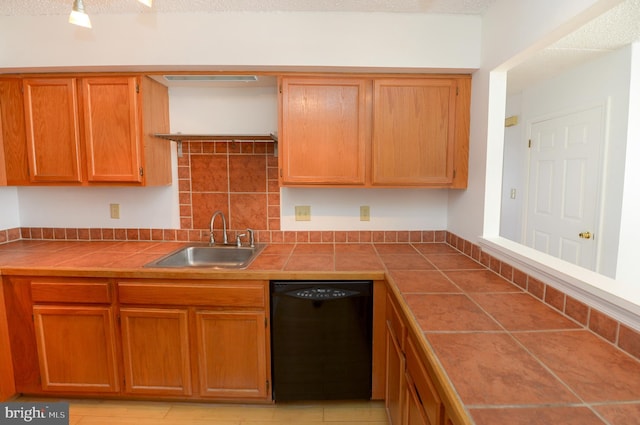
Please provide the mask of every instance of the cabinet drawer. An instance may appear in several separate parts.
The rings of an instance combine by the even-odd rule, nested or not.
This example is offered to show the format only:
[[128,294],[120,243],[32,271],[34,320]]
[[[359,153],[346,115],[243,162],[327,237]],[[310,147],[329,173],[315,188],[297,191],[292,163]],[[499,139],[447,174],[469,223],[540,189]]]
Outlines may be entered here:
[[31,281],[31,287],[32,299],[34,303],[45,302],[97,304],[107,304],[111,303],[112,297],[108,281],[74,280],[66,280],[49,279],[45,280],[37,280]]
[[441,424],[443,406],[440,398],[420,358],[413,340],[409,336],[406,340],[405,350],[407,370],[412,379],[417,393],[421,401],[426,414],[432,424]]
[[120,281],[118,285],[118,293],[120,302],[124,304],[186,305],[193,306],[250,307],[264,308],[266,304],[266,282],[260,281],[223,281],[212,283],[196,283],[146,282],[138,281],[124,282]]
[[398,343],[401,349],[404,350],[406,331],[406,327],[404,323],[396,305],[393,301],[390,294],[387,295],[386,315],[386,319],[388,323],[388,327],[392,334],[394,338]]

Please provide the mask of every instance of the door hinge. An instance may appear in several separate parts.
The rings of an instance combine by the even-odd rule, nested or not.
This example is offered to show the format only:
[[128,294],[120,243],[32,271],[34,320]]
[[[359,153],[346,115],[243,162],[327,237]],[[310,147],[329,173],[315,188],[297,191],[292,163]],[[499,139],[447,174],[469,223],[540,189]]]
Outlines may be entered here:
[[136,85],[135,89],[137,94],[139,94],[139,85],[137,82]]
[[532,142],[530,138],[528,141],[528,148],[531,148]]
[[143,167],[140,167],[139,170],[139,175],[142,177],[144,175],[143,171]]
[[279,174],[281,178],[283,176],[283,172],[281,168],[279,171]]
[[282,84],[280,84],[279,87],[279,93],[283,93]]
[[456,96],[460,95],[459,94],[459,87],[456,86]]
[[453,179],[457,178],[456,177],[457,170],[454,169],[453,172]]
[[268,320],[265,316],[264,321],[265,328],[267,328],[268,324]]

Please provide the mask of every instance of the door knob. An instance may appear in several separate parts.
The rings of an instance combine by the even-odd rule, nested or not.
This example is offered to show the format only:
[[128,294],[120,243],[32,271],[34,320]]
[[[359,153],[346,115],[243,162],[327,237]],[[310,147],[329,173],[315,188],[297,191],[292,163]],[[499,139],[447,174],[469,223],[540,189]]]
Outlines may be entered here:
[[585,239],[591,239],[592,235],[591,233],[587,231],[588,232],[583,232],[579,233],[579,237]]

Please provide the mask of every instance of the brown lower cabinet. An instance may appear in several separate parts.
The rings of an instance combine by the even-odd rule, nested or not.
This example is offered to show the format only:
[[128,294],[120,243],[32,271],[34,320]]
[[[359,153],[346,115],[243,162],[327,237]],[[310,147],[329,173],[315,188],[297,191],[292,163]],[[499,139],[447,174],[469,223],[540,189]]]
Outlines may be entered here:
[[200,388],[200,396],[205,397],[243,399],[264,399],[270,394],[268,380],[266,346],[266,317],[264,312],[256,311],[197,311],[195,314],[196,320],[198,364]]
[[386,390],[385,401],[389,419],[391,425],[457,425],[465,422],[455,422],[452,416],[445,407],[445,402],[429,371],[428,364],[421,352],[421,347],[415,334],[410,328],[398,301],[394,298],[394,292],[388,290],[386,308],[387,359],[386,368]]
[[117,280],[86,278],[5,277],[3,282],[17,393],[48,394],[118,395],[123,396],[271,402],[268,318],[268,282],[259,280],[211,281],[132,279]]
[[125,392],[133,394],[148,394],[188,396],[192,394],[188,315],[188,309],[176,309],[121,307],[120,312]]
[[33,315],[41,376],[41,383],[43,391],[82,392],[99,392],[114,393],[119,391],[118,371],[116,357],[115,328],[113,322],[113,312],[111,306],[85,306],[33,305]]
[[391,424],[403,424],[404,409],[403,400],[406,386],[405,377],[406,364],[403,350],[406,328],[400,317],[394,302],[391,299],[391,295],[388,294],[386,308],[386,341],[387,345],[386,360],[386,381],[385,404]]

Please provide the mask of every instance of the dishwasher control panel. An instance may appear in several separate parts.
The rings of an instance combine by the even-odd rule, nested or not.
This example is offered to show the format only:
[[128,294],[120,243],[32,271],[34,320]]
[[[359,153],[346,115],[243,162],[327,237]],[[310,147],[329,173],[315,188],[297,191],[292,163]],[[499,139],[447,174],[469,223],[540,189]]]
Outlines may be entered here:
[[291,291],[286,294],[298,298],[314,300],[335,299],[343,298],[352,296],[357,294],[357,292],[343,289],[331,288],[325,288],[316,287],[312,288],[304,288]]

